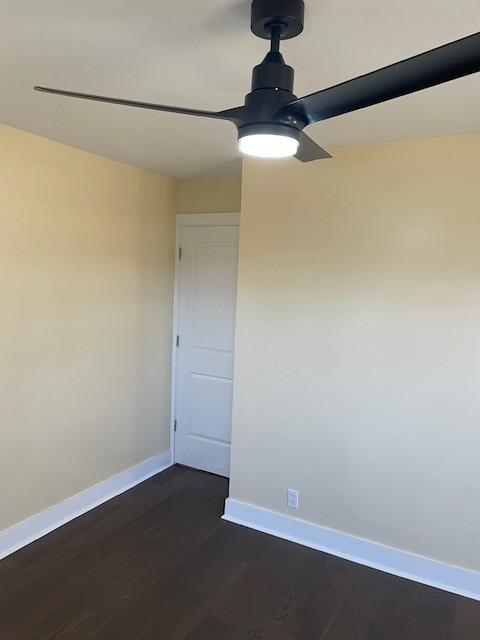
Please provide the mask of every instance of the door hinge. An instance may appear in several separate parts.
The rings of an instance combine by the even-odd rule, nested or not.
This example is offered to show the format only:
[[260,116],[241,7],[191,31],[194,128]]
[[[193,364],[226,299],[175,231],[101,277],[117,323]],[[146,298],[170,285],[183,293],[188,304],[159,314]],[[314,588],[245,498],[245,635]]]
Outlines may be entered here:
[[181,262],[182,258],[182,249],[183,248],[179,247],[178,254],[178,258]]
[[178,334],[176,337],[176,347],[179,347],[180,343],[180,337]]
[[175,418],[174,423],[174,432],[178,431],[177,430],[177,421]]

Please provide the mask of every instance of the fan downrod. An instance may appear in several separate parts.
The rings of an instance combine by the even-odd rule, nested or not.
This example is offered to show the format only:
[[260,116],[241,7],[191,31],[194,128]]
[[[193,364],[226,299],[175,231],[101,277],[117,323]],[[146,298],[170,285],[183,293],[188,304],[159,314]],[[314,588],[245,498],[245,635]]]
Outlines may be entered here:
[[264,39],[271,40],[272,36],[272,28],[279,32],[280,40],[291,39],[301,34],[304,26],[304,0],[253,0],[251,14],[251,30],[257,36]]

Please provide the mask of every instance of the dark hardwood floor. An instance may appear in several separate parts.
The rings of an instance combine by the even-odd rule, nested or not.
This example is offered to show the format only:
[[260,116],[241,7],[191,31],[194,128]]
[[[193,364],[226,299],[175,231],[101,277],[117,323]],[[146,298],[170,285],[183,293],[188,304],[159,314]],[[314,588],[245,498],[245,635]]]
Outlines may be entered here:
[[227,491],[226,479],[180,467],[174,467],[92,511],[0,562],[0,640],[381,640],[480,640],[480,604],[373,570],[220,520]]

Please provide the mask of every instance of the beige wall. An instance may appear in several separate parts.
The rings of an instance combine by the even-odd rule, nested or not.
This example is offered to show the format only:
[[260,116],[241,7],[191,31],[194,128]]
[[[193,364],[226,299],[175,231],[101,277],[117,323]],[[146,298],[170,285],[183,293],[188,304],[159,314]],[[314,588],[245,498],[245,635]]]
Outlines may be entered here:
[[236,213],[240,212],[241,204],[241,186],[242,180],[240,174],[220,177],[210,178],[186,179],[178,181],[177,198],[177,213],[227,213],[232,212]]
[[480,570],[480,481],[478,455],[480,448],[480,134],[471,136],[336,150],[334,160],[305,165],[294,161],[276,162],[247,161],[244,166],[237,335],[231,497],[287,514],[286,487],[300,490],[300,510],[293,515],[337,530],[475,570]]
[[13,524],[169,447],[171,340],[175,213],[175,186],[172,181],[2,126],[0,130],[0,449],[0,530]]

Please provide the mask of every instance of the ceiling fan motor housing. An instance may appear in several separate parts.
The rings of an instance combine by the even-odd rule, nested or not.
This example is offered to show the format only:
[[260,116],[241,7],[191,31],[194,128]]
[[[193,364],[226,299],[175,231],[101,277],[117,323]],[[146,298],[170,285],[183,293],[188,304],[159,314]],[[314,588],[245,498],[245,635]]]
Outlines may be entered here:
[[278,91],[286,91],[292,94],[294,85],[294,69],[290,66],[286,64],[281,53],[277,52],[269,52],[261,64],[254,67],[252,81],[252,91],[260,89],[272,89]]
[[294,94],[294,69],[286,64],[279,50],[279,41],[295,37],[303,31],[304,15],[304,0],[252,0],[251,21],[252,30],[255,35],[271,41],[271,49],[260,64],[253,69],[251,92],[246,96],[245,103],[246,119],[239,131],[240,138],[256,131],[275,135],[286,135],[298,140],[300,132],[308,123],[302,119],[286,120],[274,118],[280,109],[297,98]]
[[300,130],[285,124],[272,122],[266,122],[264,123],[252,123],[241,126],[238,131],[238,139],[240,140],[247,136],[259,134],[263,135],[282,136],[294,139],[299,142],[301,133]]

